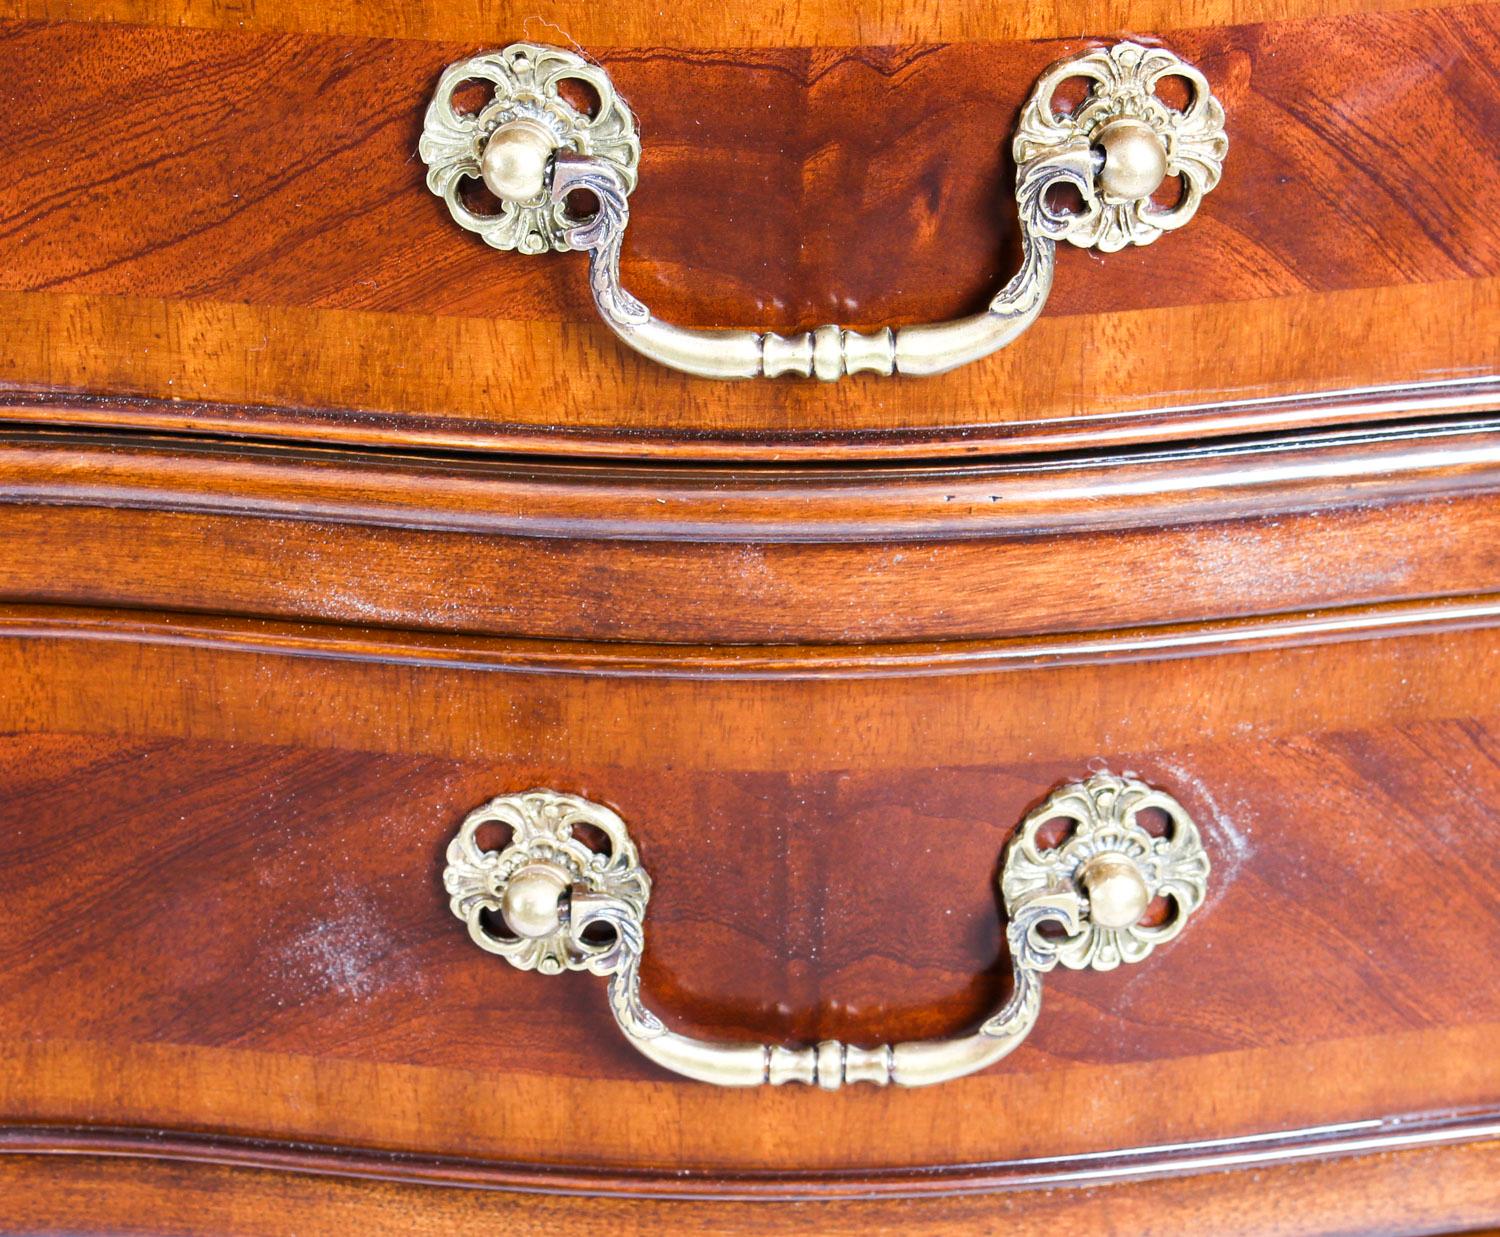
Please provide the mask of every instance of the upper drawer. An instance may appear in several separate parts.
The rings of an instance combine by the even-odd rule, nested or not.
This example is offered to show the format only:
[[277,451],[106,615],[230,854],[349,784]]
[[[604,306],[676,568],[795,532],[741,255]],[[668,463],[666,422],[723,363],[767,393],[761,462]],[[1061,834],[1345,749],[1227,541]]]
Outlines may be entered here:
[[[66,7],[15,0],[0,40],[0,140],[9,173],[0,189],[0,383],[7,417],[535,451],[743,456],[950,454],[1194,435],[1494,405],[1500,328],[1500,227],[1497,223],[1500,7],[1461,4],[1384,13],[1374,0],[1197,5],[1194,28],[1171,29],[1145,0],[1112,6],[1107,18],[969,2],[852,13],[834,6],[757,4],[726,10],[565,3],[521,10],[497,4],[254,5],[87,0]],[[603,66],[637,118],[643,143],[621,274],[632,291],[674,323],[793,331],[832,321],[861,329],[948,319],[982,310],[1019,262],[1011,139],[1024,101],[1050,62],[1126,37],[1165,45],[1202,70],[1224,108],[1230,145],[1221,180],[1188,226],[1148,246],[1102,255],[1061,245],[1053,290],[1039,321],[1004,351],[937,377],[717,382],[670,372],[625,350],[595,317],[582,255],[501,253],[456,226],[427,188],[419,147],[425,109],[445,65],[518,39],[583,48]]]

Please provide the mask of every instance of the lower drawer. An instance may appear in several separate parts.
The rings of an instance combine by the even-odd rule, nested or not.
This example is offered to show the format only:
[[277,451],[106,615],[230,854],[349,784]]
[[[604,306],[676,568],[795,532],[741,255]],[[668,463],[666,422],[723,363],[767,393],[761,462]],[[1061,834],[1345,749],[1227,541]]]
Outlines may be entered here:
[[[0,615],[0,1114],[12,1146],[41,1149],[167,1130],[190,1150],[228,1138],[408,1156],[406,1172],[447,1172],[509,1185],[745,1194],[988,1188],[1044,1170],[1089,1175],[1092,1153],[1133,1153],[1156,1168],[1214,1151],[1204,1143],[1316,1130],[1303,1141],[1388,1136],[1392,1117],[1476,1130],[1500,1104],[1500,857],[1500,605],[1470,602],[996,645],[947,658],[928,652],[699,659],[691,650],[561,655],[521,643],[33,608]],[[1010,979],[995,873],[1016,823],[1058,785],[1107,767],[1174,794],[1196,820],[1213,865],[1206,901],[1180,936],[1137,967],[1049,974],[1040,1022],[1016,1052],[989,1070],[934,1088],[718,1088],[673,1077],[632,1051],[615,1028],[597,977],[522,973],[473,947],[442,889],[444,850],[467,811],[495,795],[544,785],[610,805],[626,820],[654,882],[642,989],[673,1028],[715,1039],[869,1043],[957,1034],[1003,1002]]]

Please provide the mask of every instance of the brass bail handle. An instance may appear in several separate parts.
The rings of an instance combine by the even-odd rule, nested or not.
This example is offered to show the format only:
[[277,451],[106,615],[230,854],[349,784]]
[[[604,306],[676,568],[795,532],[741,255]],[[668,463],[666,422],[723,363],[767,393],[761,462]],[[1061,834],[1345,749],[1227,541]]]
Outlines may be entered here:
[[[443,72],[426,114],[419,152],[428,166],[427,185],[445,201],[455,221],[498,249],[532,253],[579,250],[589,253],[591,291],[602,320],[632,349],[666,366],[703,378],[731,379],[793,375],[832,380],[851,373],[933,375],[987,356],[1021,335],[1042,312],[1051,289],[1058,241],[1111,253],[1128,245],[1145,245],[1186,224],[1218,181],[1228,146],[1223,109],[1201,72],[1164,48],[1121,42],[1059,61],[1042,74],[1022,110],[1013,141],[1022,266],[982,313],[945,322],[861,332],[830,324],[789,336],[751,330],[706,330],[673,325],[658,318],[621,284],[620,257],[641,150],[634,116],[601,67],[558,47],[519,43],[451,65]],[[477,214],[462,201],[461,184],[477,177],[500,200],[497,214]],[[475,114],[455,107],[455,91],[475,79],[493,86],[493,98]],[[1086,80],[1089,93],[1075,109],[1063,113],[1054,103],[1059,86],[1072,77]],[[1167,77],[1185,81],[1190,97],[1182,111],[1161,100],[1154,88]],[[588,86],[600,102],[590,115],[572,106],[561,88],[571,80]],[[598,209],[586,218],[571,215],[567,199],[580,190],[593,194]],[[1182,184],[1176,204],[1161,206],[1151,196],[1173,176]],[[1075,189],[1081,208],[1064,210],[1048,199],[1062,185]]]
[[[607,977],[610,1012],[632,1047],[672,1072],[706,1083],[738,1087],[799,1082],[832,1090],[853,1082],[921,1086],[956,1079],[997,1062],[1025,1040],[1040,1015],[1043,975],[1057,966],[1104,971],[1144,960],[1156,946],[1175,938],[1204,899],[1210,867],[1197,827],[1175,798],[1136,779],[1100,774],[1059,789],[1025,819],[1007,848],[1000,878],[1014,986],[1006,1002],[971,1035],[864,1047],[831,1040],[807,1047],[703,1041],[674,1032],[641,1000],[640,973],[651,884],[624,821],[608,807],[544,788],[500,797],[471,812],[448,847],[444,881],[453,914],[465,923],[473,942],[519,968],[549,974],[581,970]],[[509,842],[499,850],[482,847],[479,833],[495,825],[509,830]],[[1149,809],[1158,809],[1168,820],[1165,834],[1153,833],[1140,818]],[[1165,919],[1146,921],[1147,910],[1158,897],[1169,907]],[[1060,817],[1073,823],[1059,841],[1045,827]],[[603,851],[585,843],[590,831],[605,839]]]

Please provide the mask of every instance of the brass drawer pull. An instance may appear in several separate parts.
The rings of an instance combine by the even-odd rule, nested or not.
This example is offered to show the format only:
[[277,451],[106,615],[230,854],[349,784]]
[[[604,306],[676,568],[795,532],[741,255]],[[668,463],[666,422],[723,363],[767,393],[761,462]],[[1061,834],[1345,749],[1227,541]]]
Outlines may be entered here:
[[[831,324],[786,338],[771,331],[685,329],[662,321],[622,286],[619,264],[640,151],[634,117],[602,68],[558,48],[520,43],[455,64],[444,72],[428,109],[420,148],[430,189],[444,199],[456,221],[496,248],[526,252],[586,250],[595,305],[608,326],[633,349],[667,366],[701,377],[727,379],[796,375],[831,380],[847,373],[936,374],[991,354],[1023,333],[1039,317],[1051,289],[1058,240],[1111,253],[1129,244],[1143,245],[1186,223],[1218,182],[1227,147],[1223,109],[1200,72],[1165,49],[1123,42],[1059,61],[1043,74],[1023,109],[1013,141],[1022,250],[1022,266],[982,313],[946,322],[857,332]],[[463,181],[480,178],[501,202],[498,214],[476,214],[461,199]],[[493,85],[493,99],[473,115],[455,109],[454,93],[474,79]],[[1069,77],[1088,80],[1090,93],[1071,114],[1056,111],[1053,96]],[[1167,77],[1185,80],[1192,98],[1181,112],[1162,101],[1153,90]],[[598,95],[598,108],[589,116],[569,103],[561,87],[579,81]],[[1172,206],[1157,206],[1151,196],[1170,176],[1181,179],[1181,198]],[[593,195],[598,210],[583,219],[569,213],[568,197],[580,190]],[[1048,199],[1063,186],[1076,190],[1082,209],[1068,211]]]
[[[1197,828],[1177,800],[1134,779],[1101,774],[1060,789],[1026,818],[1008,846],[999,883],[1009,918],[1007,938],[1013,973],[1011,997],[975,1033],[960,1038],[863,1047],[828,1040],[812,1047],[706,1042],[673,1032],[641,1002],[639,975],[651,884],[624,823],[612,810],[575,796],[542,789],[498,798],[469,814],[448,848],[444,881],[453,914],[465,922],[475,943],[521,969],[551,974],[580,969],[608,977],[609,1007],[631,1045],[655,1062],[692,1079],[727,1086],[812,1082],[828,1090],[853,1082],[920,1086],[956,1079],[999,1061],[1028,1036],[1040,1013],[1042,975],[1057,965],[1103,971],[1145,959],[1156,945],[1175,938],[1204,897],[1210,865]],[[510,828],[510,841],[500,850],[483,849],[476,835],[491,825]],[[1137,818],[1147,808],[1160,809],[1170,821],[1165,836],[1154,836]],[[1170,899],[1170,916],[1155,925],[1141,922],[1157,897]],[[1058,817],[1075,822],[1065,838],[1054,844],[1041,832]],[[605,852],[593,851],[577,833],[581,826],[597,830],[607,842]],[[1061,925],[1062,935],[1042,931],[1046,925]]]

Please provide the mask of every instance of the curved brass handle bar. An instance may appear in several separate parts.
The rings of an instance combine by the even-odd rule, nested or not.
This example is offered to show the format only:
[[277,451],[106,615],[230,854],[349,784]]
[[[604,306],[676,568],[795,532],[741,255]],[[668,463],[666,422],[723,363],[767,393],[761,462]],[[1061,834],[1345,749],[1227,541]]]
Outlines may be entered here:
[[551,196],[560,205],[578,189],[592,193],[600,207],[589,219],[570,224],[563,235],[571,246],[589,252],[591,289],[596,307],[608,327],[634,350],[661,364],[699,377],[729,379],[792,375],[830,380],[856,373],[925,375],[943,372],[993,353],[1023,333],[1042,312],[1051,289],[1055,266],[1055,240],[1072,220],[1048,211],[1046,191],[1066,181],[1082,192],[1092,192],[1093,158],[1088,146],[1080,144],[1022,169],[1020,184],[1022,267],[983,313],[949,322],[880,329],[867,335],[831,324],[787,337],[771,332],[690,329],[663,322],[622,286],[619,263],[629,212],[625,187],[618,173],[605,160],[559,157],[552,175]]
[[[602,69],[560,49],[520,43],[449,67],[428,110],[420,152],[429,165],[428,185],[446,201],[455,220],[500,249],[588,251],[590,283],[598,313],[621,340],[650,359],[695,376],[724,379],[794,375],[832,380],[849,373],[933,375],[984,357],[1013,341],[1039,317],[1052,287],[1057,241],[1109,251],[1147,243],[1187,222],[1217,181],[1227,149],[1222,109],[1199,72],[1168,51],[1125,42],[1060,61],[1042,75],[1023,109],[1014,141],[1022,266],[982,313],[943,323],[882,328],[866,334],[831,324],[790,336],[747,330],[706,330],[675,326],[656,317],[621,283],[620,259],[640,149],[633,116]],[[455,110],[454,91],[476,77],[495,86],[492,104],[473,117]],[[479,176],[501,202],[499,215],[476,215],[461,200],[461,182]],[[571,78],[585,82],[602,100],[596,114],[585,116],[569,105],[559,87]],[[1089,95],[1072,113],[1058,113],[1053,99],[1063,81],[1076,76],[1089,82]],[[1167,105],[1153,91],[1162,78],[1186,81],[1191,101],[1183,112]],[[587,218],[571,217],[566,200],[581,189],[595,196],[599,210]],[[1180,178],[1183,194],[1175,206],[1158,207],[1151,196],[1168,177]],[[1075,190],[1080,209],[1058,209],[1049,196],[1064,186]]]
[[[863,1047],[830,1040],[810,1047],[708,1042],[673,1032],[641,1000],[639,970],[644,950],[644,918],[651,887],[623,821],[606,807],[545,789],[501,797],[471,813],[448,848],[445,881],[453,913],[467,924],[472,940],[520,968],[552,973],[581,969],[609,977],[608,1005],[631,1046],[662,1066],[688,1078],[727,1087],[803,1082],[831,1089],[853,1082],[922,1086],[962,1077],[999,1061],[1027,1037],[1040,1015],[1043,975],[1058,965],[1105,970],[1144,959],[1156,945],[1175,937],[1204,898],[1209,866],[1197,828],[1175,799],[1138,781],[1101,774],[1060,789],[1026,819],[1008,847],[1001,877],[1013,981],[1011,996],[976,1032],[958,1038]],[[1165,836],[1153,836],[1136,818],[1145,808],[1160,808],[1171,822]],[[501,851],[483,849],[477,839],[481,829],[509,827],[511,840]],[[1042,828],[1061,817],[1075,822],[1065,840],[1049,845]],[[1150,926],[1141,921],[1157,897],[1171,899],[1167,921]],[[606,852],[592,851],[575,832],[584,825],[606,838]],[[590,934],[602,926],[606,940]]]

